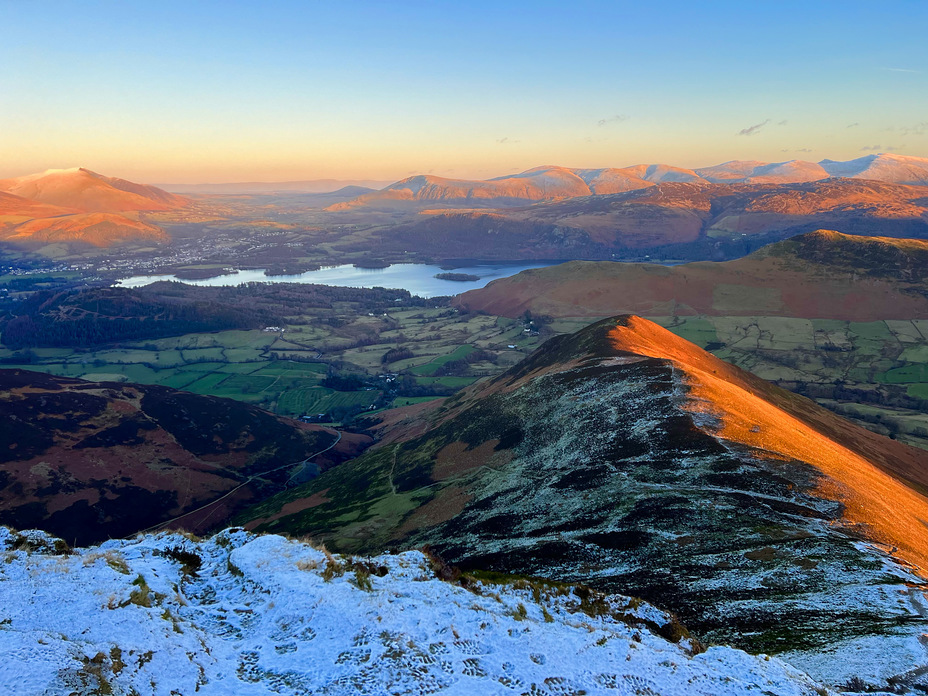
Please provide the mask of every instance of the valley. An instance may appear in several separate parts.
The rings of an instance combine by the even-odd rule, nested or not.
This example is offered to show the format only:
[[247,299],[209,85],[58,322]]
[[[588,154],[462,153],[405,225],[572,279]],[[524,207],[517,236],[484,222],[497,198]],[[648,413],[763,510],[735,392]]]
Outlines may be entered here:
[[[0,347],[1,363],[73,377],[126,380],[239,399],[291,417],[326,415],[326,422],[340,422],[364,411],[446,396],[478,379],[499,374],[554,334],[571,333],[600,318],[627,311],[638,312],[722,358],[786,388],[809,397],[875,431],[921,447],[928,447],[928,382],[927,306],[923,294],[924,244],[812,232],[732,262],[669,267],[646,264],[587,264],[576,262],[525,272],[453,298],[416,299],[405,292],[330,288],[300,285],[197,288],[163,283],[134,290],[85,290],[77,307],[55,311],[55,320],[100,308],[99,296],[181,299],[209,308],[213,323],[196,330],[168,328],[134,341],[132,335],[110,337],[121,344],[72,348],[73,333],[53,344]],[[74,282],[28,284],[28,276],[7,279],[7,311],[21,314],[30,295]],[[117,303],[111,315],[128,317],[140,309]],[[218,316],[236,317],[229,330],[216,332]],[[332,388],[323,383],[330,374],[348,378]]]
[[[0,381],[9,384],[7,440],[14,445],[4,474],[1,523],[38,527],[80,544],[167,527],[211,534],[233,523],[262,534],[306,535],[340,553],[371,554],[426,547],[473,578],[542,578],[545,583],[582,583],[609,595],[626,592],[674,613],[700,640],[782,657],[826,683],[885,683],[915,688],[928,661],[921,643],[924,492],[928,490],[928,312],[920,188],[830,179],[808,184],[661,182],[620,193],[537,201],[495,209],[421,208],[407,200],[389,211],[367,206],[377,196],[362,192],[359,204],[306,199],[320,194],[194,194],[182,207],[143,213],[168,241],[93,246],[66,244],[52,266],[40,260],[50,247],[35,247],[0,278]],[[529,269],[453,296],[420,297],[404,289],[264,282],[235,284],[251,267],[292,275],[336,262],[364,269],[417,261],[466,270],[477,249],[501,259],[581,259]],[[846,215],[890,236],[877,237],[805,228]],[[616,226],[615,210],[636,217],[636,232],[606,240],[594,225]],[[126,288],[113,283],[133,273],[171,276],[196,283],[131,281]],[[30,448],[19,449],[25,432],[15,426],[41,412]],[[699,221],[683,247],[672,219]],[[569,211],[583,227],[544,227]],[[897,657],[878,661],[889,645]]]
[[[162,283],[135,290],[113,288],[58,295],[58,305],[51,305],[43,323],[29,310],[31,332],[14,348],[0,349],[0,364],[73,377],[155,384],[252,403],[288,416],[328,416],[321,420],[339,422],[365,411],[445,396],[481,377],[495,374],[518,361],[543,339],[523,321],[461,313],[447,305],[447,297],[427,300],[396,290],[369,290],[303,285],[256,285],[245,288],[202,288]],[[83,328],[87,322],[97,332],[106,325],[124,333],[84,348],[71,348],[76,334],[86,346],[91,329]],[[182,322],[166,317],[164,308],[177,306],[179,298],[190,299]],[[132,312],[161,316],[160,321],[131,324]],[[197,306],[208,323],[200,323],[201,331],[189,333]],[[236,330],[215,331],[222,320]],[[8,346],[11,333],[13,319],[6,324]]]
[[741,257],[767,244],[824,227],[850,234],[928,239],[928,164],[924,158],[879,154],[844,162],[732,162],[696,170],[660,165],[594,170],[542,167],[488,181],[454,180],[425,175],[411,177],[377,190],[349,186],[323,193],[272,185],[204,188],[178,186],[182,195],[81,169],[56,170],[0,181],[0,266],[77,272],[110,280],[131,275],[263,267],[274,273],[295,273],[338,264],[432,263],[454,267],[479,261],[544,260],[723,260]]
[[928,693],[928,130],[927,3],[550,3],[204,2],[193,3],[3,2],[0,25],[0,568],[0,696],[915,696]]

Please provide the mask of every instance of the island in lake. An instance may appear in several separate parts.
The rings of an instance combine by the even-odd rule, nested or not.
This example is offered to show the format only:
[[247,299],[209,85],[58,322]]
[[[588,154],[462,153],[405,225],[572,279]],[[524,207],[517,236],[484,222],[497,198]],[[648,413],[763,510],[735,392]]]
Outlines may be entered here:
[[471,282],[478,281],[480,277],[472,274],[458,273],[440,273],[433,276],[437,279],[462,282]]
[[173,269],[173,274],[178,280],[187,281],[204,280],[233,274],[235,271],[230,268],[204,267],[190,267],[188,268],[181,268]]

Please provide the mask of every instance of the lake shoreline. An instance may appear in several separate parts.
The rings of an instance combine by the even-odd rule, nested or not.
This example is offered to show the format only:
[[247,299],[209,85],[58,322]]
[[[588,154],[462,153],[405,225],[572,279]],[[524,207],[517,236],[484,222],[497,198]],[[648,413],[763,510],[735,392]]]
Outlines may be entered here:
[[485,287],[490,281],[514,275],[524,270],[547,267],[561,262],[521,262],[511,263],[489,263],[457,268],[456,276],[467,276],[467,280],[455,280],[437,277],[447,273],[445,269],[436,264],[397,263],[381,268],[362,268],[352,264],[342,264],[322,267],[300,273],[283,275],[268,275],[268,269],[258,268],[239,268],[223,274],[206,278],[186,279],[174,274],[157,274],[133,276],[116,280],[113,286],[131,288],[142,287],[160,281],[182,282],[190,285],[205,286],[232,286],[250,282],[271,283],[301,283],[327,285],[338,287],[359,287],[364,288],[381,287],[406,290],[415,295],[426,298],[448,295],[456,295],[469,290]]

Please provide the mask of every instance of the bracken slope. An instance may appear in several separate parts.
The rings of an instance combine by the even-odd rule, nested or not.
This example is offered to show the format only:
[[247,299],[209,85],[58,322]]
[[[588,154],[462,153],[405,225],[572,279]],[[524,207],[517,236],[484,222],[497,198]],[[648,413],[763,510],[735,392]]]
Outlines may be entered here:
[[927,318],[928,306],[928,241],[850,236],[822,229],[767,246],[744,258],[725,262],[697,262],[672,267],[653,264],[576,261],[546,268],[528,270],[459,296],[452,301],[460,308],[512,317],[529,312],[555,317],[576,316],[605,316],[628,312],[650,316],[692,315],[729,316],[781,316],[859,321]]
[[[223,501],[177,522],[187,529],[206,529],[220,525],[229,514],[263,490],[282,484],[292,466],[335,443],[339,436],[331,430],[290,421],[237,401],[193,394],[161,387],[77,380],[21,370],[0,370],[0,523],[20,527],[40,527],[73,543],[85,544],[127,535],[195,510],[229,494]],[[340,447],[352,450],[349,437]]]

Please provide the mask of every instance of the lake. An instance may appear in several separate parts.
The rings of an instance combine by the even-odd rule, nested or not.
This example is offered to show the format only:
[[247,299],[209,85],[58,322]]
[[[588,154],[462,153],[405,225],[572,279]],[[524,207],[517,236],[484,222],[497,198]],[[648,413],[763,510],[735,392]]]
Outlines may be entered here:
[[[487,264],[453,269],[453,273],[473,275],[480,279],[473,281],[458,281],[438,279],[433,276],[445,272],[440,266],[423,264],[395,264],[383,269],[363,269],[349,264],[323,268],[294,275],[267,276],[263,269],[249,270],[239,270],[231,274],[200,280],[181,280],[187,284],[201,286],[231,286],[251,282],[267,282],[304,283],[346,287],[370,288],[374,287],[397,288],[408,290],[411,294],[426,298],[444,295],[453,295],[483,287],[493,280],[510,276],[528,269],[547,267],[554,263],[537,262],[516,264]],[[179,281],[174,275],[149,275],[131,277],[117,281],[116,285],[122,287],[139,287],[160,281]]]

